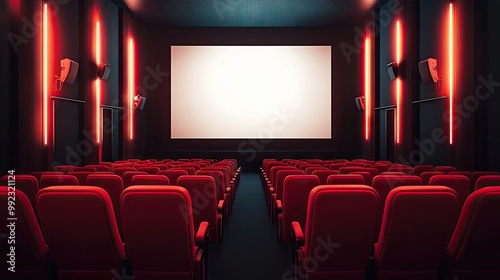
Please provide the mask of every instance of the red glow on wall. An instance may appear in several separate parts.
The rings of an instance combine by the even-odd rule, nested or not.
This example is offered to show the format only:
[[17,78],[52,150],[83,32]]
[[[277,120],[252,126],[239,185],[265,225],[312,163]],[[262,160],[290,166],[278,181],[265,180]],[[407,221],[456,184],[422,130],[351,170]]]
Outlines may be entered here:
[[[95,88],[96,96],[96,109],[95,107],[96,113],[95,117],[96,119],[96,143],[100,143],[101,130],[100,126],[101,122],[101,82],[100,78],[97,78],[95,82],[96,90]],[[96,23],[96,36],[95,40],[96,46],[95,44],[96,52],[96,63],[97,67],[101,67],[101,40],[100,27],[100,23],[98,20]]]
[[364,85],[365,107],[365,140],[369,140],[370,135],[370,131],[371,111],[371,69],[372,68],[371,63],[372,58],[371,51],[371,39],[367,36],[365,39],[364,67]]
[[130,37],[128,47],[128,105],[129,127],[129,139],[132,140],[134,136],[134,131],[133,110],[135,81],[135,64],[134,45],[134,41]]
[[43,141],[44,145],[48,145],[48,12],[47,5],[46,2],[43,6],[42,21],[42,53],[42,80],[43,110],[42,108],[43,116]]
[[448,29],[449,35],[449,51],[448,49],[449,57],[449,108],[450,112],[449,117],[449,143],[453,145],[453,126],[454,104],[454,74],[455,76],[454,69],[455,65],[454,64],[454,49],[455,51],[454,44],[454,12],[453,5],[454,4],[450,3],[449,8],[449,25]]
[[[402,102],[402,83],[401,78],[399,72],[396,82],[396,123],[395,121],[396,129],[395,127],[396,135],[396,143],[399,144],[401,135],[401,124]],[[396,63],[399,68],[402,58],[402,54],[403,46],[401,25],[400,21],[396,21]]]

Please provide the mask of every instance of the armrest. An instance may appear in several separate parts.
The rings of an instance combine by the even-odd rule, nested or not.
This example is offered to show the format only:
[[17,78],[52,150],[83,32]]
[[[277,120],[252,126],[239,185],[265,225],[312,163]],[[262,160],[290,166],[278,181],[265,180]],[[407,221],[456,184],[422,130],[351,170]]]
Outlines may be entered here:
[[299,222],[294,221],[291,225],[292,225],[292,231],[293,235],[295,238],[295,242],[296,246],[302,246],[304,243],[305,238]]
[[270,187],[269,190],[270,193],[275,193],[275,189],[272,187]]
[[281,213],[283,210],[283,206],[281,200],[276,200],[277,214]]
[[226,193],[230,193],[231,192],[231,188],[229,187],[228,186],[225,190]]
[[196,245],[199,246],[204,244],[206,239],[208,235],[208,231],[207,231],[209,224],[208,222],[204,221],[205,222],[201,222],[197,233],[196,232],[195,241]]
[[219,200],[217,208],[217,212],[223,214],[224,212],[224,202],[223,200]]

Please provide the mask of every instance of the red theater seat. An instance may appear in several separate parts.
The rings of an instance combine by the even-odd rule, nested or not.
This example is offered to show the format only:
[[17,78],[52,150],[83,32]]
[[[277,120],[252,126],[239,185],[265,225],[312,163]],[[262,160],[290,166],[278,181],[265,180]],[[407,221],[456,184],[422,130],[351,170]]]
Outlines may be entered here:
[[321,166],[312,166],[314,167],[310,167],[306,168],[305,173],[308,175],[312,175],[312,173],[316,170],[330,170],[326,168]]
[[465,203],[456,227],[448,247],[449,255],[449,267],[450,273],[448,279],[470,280],[483,279],[500,279],[500,215],[500,187],[490,187],[477,190],[468,197]]
[[94,172],[86,171],[71,171],[73,172],[69,172],[68,175],[72,175],[76,177],[79,185],[84,185],[86,184],[86,180],[89,175],[93,173]]
[[365,180],[363,176],[358,174],[339,174],[337,175],[330,175],[327,179],[327,184],[330,185],[343,185],[350,184],[359,185],[363,185],[365,184]]
[[87,168],[95,168],[96,172],[110,172],[111,170],[112,169],[108,166],[104,165],[86,165]]
[[208,243],[219,243],[223,237],[223,224],[224,204],[224,200],[217,200],[217,194],[215,181],[212,176],[204,175],[185,175],[178,178],[177,185],[185,188],[190,194],[193,205],[192,207],[195,230],[196,232],[202,221],[207,221],[210,225],[208,229]]
[[438,279],[438,268],[446,254],[446,249],[459,214],[459,200],[455,191],[450,188],[442,186],[406,186],[394,189],[389,194],[386,201],[380,234],[374,253],[374,259],[377,269],[377,279],[404,279],[411,280]]
[[131,186],[138,185],[170,185],[169,178],[164,175],[136,175],[132,177],[131,182]]
[[[38,215],[36,207],[36,195],[39,190],[39,185],[37,180],[34,176],[30,175],[15,175],[15,188],[23,192],[28,198],[31,204],[36,215]],[[4,175],[0,180],[0,186],[9,186],[9,175]]]
[[[18,189],[14,191],[15,196],[9,194],[12,190],[5,186],[0,186],[0,205],[5,208],[0,211],[0,218],[2,222],[2,227],[0,231],[3,236],[0,243],[0,250],[2,253],[2,260],[0,263],[0,279],[49,279],[49,251],[44,239],[42,233],[31,204],[28,198],[23,192]],[[11,246],[15,246],[13,266],[14,265],[15,272],[7,271],[11,265],[9,262],[11,258],[8,254],[11,254]],[[15,201],[15,205],[14,216],[9,215],[8,206],[9,201]],[[8,219],[14,217],[17,219],[14,221],[8,221]],[[14,228],[9,227],[10,223],[14,223]],[[7,240],[15,240],[15,245]],[[18,179],[20,175],[16,175],[16,184]],[[14,239],[7,238],[14,235]],[[9,198],[15,197],[15,200]]]
[[65,174],[63,172],[53,171],[36,171],[38,172],[33,172],[30,174],[36,178],[39,183],[42,176],[42,175],[47,174],[57,175],[61,175]]
[[460,209],[469,195],[470,187],[470,180],[466,176],[460,175],[434,175],[430,180],[428,184],[431,185],[440,185],[449,187],[456,191],[459,199]]
[[434,167],[431,165],[416,165],[414,168],[415,175],[420,176],[421,173],[424,172],[429,172],[434,171]]
[[114,168],[113,173],[123,178],[123,174],[128,171],[138,171],[135,168],[131,167],[116,167],[118,168]]
[[453,171],[448,174],[449,175],[462,175],[468,177],[471,181],[472,179],[472,172],[468,171]]
[[372,168],[377,169],[378,173],[380,174],[384,172],[388,172],[390,166],[385,164],[376,164],[372,165]]
[[359,171],[357,172],[351,172],[348,174],[356,174],[361,175],[364,179],[364,184],[367,185],[371,186],[373,178],[371,173],[369,172],[363,171]]
[[121,240],[117,225],[112,202],[107,192],[101,188],[89,186],[58,186],[39,190],[37,197],[37,203],[41,225],[46,242],[49,246],[52,257],[58,269],[58,279],[62,280],[87,279],[97,279],[110,280],[113,271],[121,272],[122,264],[125,257],[124,245]]
[[143,171],[126,171],[122,176],[123,182],[123,186],[125,190],[127,188],[132,185],[131,184],[132,178],[136,175],[147,175],[147,172]]
[[285,178],[283,186],[283,200],[276,200],[276,212],[278,216],[278,226],[277,230],[278,236],[278,240],[284,243],[290,243],[292,230],[291,223],[295,221],[305,225],[308,199],[310,191],[320,184],[318,177],[314,175],[290,175]]
[[481,176],[490,175],[500,175],[500,173],[496,172],[488,171],[475,171],[472,173],[471,186],[471,192],[473,192],[475,188],[476,182]]
[[392,172],[387,171],[389,172],[383,172],[379,175],[386,175],[399,176],[403,176],[406,174],[402,172],[398,172],[390,171]]
[[[294,260],[296,274],[304,276],[300,279],[365,279],[365,270],[369,261],[369,255],[372,248],[378,200],[377,194],[373,188],[361,185],[338,185],[336,186],[318,186],[311,191],[308,198],[307,214],[305,225],[295,222],[292,223],[295,247],[295,255]],[[305,226],[305,234],[302,228]]]
[[150,166],[146,166],[148,167],[139,167],[138,166],[137,171],[141,171],[146,172],[150,175],[154,175],[158,173],[160,170],[159,168]]
[[196,175],[204,175],[209,176],[213,178],[216,186],[217,201],[223,201],[224,211],[223,215],[226,222],[228,221],[230,208],[229,209],[230,197],[230,188],[226,186],[225,181],[225,177],[223,172],[219,170],[210,170],[202,169],[198,171],[197,170]]
[[444,175],[444,173],[443,172],[433,171],[425,171],[427,172],[423,172],[419,175],[422,180],[423,185],[428,185],[430,180],[433,176],[440,175]]
[[434,170],[435,171],[442,172],[446,175],[450,173],[451,172],[456,171],[456,168],[451,166],[436,166]]
[[312,175],[316,175],[319,179],[320,181],[320,185],[324,185],[327,184],[327,179],[330,175],[339,174],[341,173],[337,170],[316,170],[314,171],[313,171]]
[[74,171],[72,170],[76,167],[75,166],[69,165],[59,165],[61,166],[56,166],[52,169],[57,172],[61,172],[65,174],[67,174],[69,172]]
[[205,279],[206,261],[206,254],[205,241],[209,225],[207,221],[195,226],[200,227],[195,236],[191,197],[186,189],[178,186],[133,186],[124,190],[121,197],[124,235],[127,242],[126,247],[127,256],[133,269],[133,275],[139,279],[193,279],[200,280]]
[[276,218],[276,200],[282,200],[283,194],[283,190],[284,182],[286,177],[292,175],[305,175],[304,171],[294,168],[290,169],[283,169],[278,171],[276,175],[275,185],[269,188],[267,197],[268,209],[272,222],[274,222]]
[[475,183],[475,187],[474,190],[476,191],[482,188],[492,186],[500,186],[500,175],[485,175],[478,178]]
[[189,176],[190,175],[194,175],[196,171],[197,170],[193,167],[184,167],[183,165],[180,165],[176,166],[170,169],[175,170],[183,170],[187,172]]
[[95,172],[98,170],[94,167],[80,167],[76,166],[78,167],[74,167],[72,171],[75,172]]
[[390,169],[387,171],[392,172],[401,172],[405,174],[403,175],[411,175],[415,174],[414,170],[415,169],[409,166],[399,165],[392,165],[392,166],[388,168]]
[[340,168],[345,168],[349,167],[345,164],[331,164],[329,167],[329,169],[334,170],[340,170]]
[[40,189],[41,189],[52,186],[69,185],[79,185],[79,181],[78,181],[77,177],[76,177],[72,175],[60,175],[46,174],[41,176],[40,183]]
[[169,169],[167,170],[161,170],[156,174],[158,175],[162,175],[166,176],[169,180],[170,184],[175,185],[177,184],[177,179],[181,176],[185,175],[189,175],[187,171],[186,170],[178,169]]

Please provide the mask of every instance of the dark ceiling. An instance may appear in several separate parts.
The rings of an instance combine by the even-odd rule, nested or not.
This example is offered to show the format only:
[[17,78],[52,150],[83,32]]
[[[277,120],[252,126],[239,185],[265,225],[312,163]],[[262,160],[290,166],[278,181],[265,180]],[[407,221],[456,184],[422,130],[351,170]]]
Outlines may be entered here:
[[150,26],[161,27],[324,27],[355,22],[368,14],[371,9],[384,0],[111,0],[128,10],[134,17]]

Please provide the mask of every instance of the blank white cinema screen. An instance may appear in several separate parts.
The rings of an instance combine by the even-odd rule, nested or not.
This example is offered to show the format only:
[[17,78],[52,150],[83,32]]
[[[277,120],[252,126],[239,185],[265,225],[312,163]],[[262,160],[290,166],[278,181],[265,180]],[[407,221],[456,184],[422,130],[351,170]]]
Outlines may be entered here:
[[237,139],[260,138],[287,139],[331,139],[331,46],[171,46],[171,139]]

